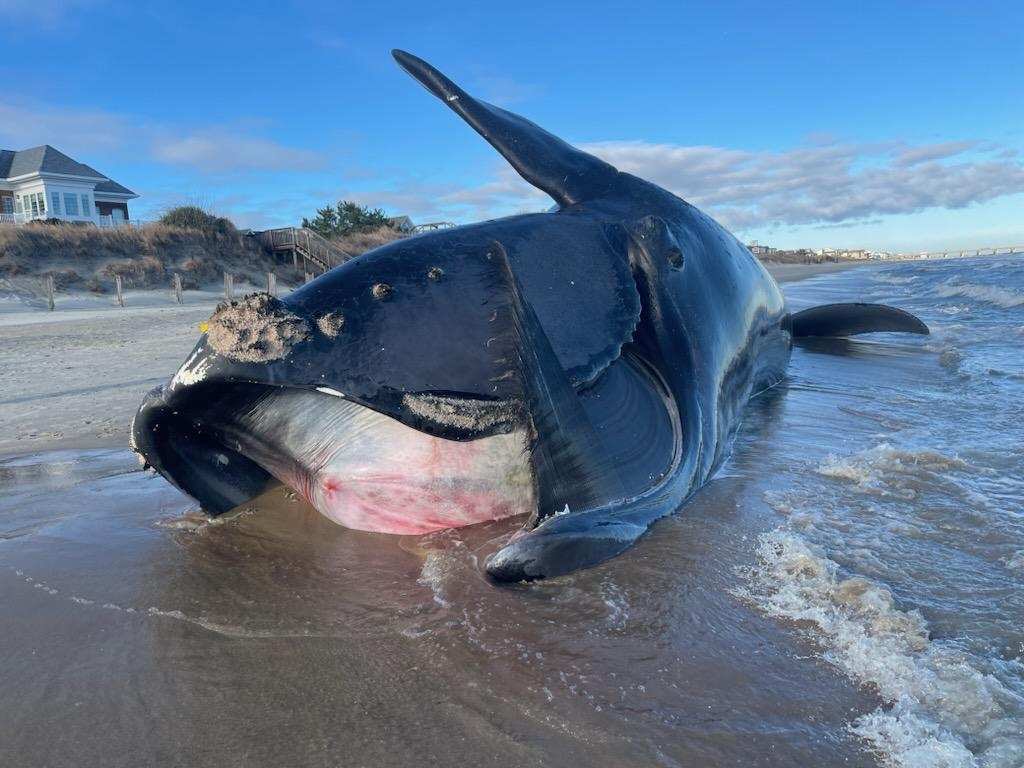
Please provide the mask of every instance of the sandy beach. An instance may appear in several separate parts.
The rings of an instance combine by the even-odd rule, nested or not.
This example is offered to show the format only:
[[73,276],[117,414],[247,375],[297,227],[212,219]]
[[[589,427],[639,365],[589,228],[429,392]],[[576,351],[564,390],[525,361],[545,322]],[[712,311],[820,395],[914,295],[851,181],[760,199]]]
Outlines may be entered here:
[[[0,456],[16,455],[58,448],[101,448],[126,446],[131,418],[147,391],[169,379],[199,338],[199,324],[209,317],[220,297],[215,291],[188,292],[185,305],[176,305],[167,292],[148,291],[129,294],[127,307],[113,306],[111,297],[58,296],[56,311],[50,312],[40,303],[31,304],[11,299],[0,303],[0,357],[5,372],[0,387]],[[769,269],[780,284],[858,266],[855,262],[816,265],[794,264],[770,264]]]
[[115,306],[111,297],[58,295],[56,311],[46,311],[45,305],[8,298],[0,303],[0,355],[4,372],[0,387],[0,455],[14,455],[56,448],[93,448],[126,446],[130,421],[145,392],[169,379],[199,338],[199,324],[210,316],[220,297],[214,291],[188,292],[185,305],[177,305],[166,291],[141,291],[129,294],[126,308]]

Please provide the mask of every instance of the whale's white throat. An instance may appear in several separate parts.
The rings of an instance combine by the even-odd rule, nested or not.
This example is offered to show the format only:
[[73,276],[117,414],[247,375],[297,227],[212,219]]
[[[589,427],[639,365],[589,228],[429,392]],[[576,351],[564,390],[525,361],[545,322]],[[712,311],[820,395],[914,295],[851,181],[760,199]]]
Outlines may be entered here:
[[376,411],[329,394],[289,388],[269,388],[249,406],[219,426],[225,437],[241,452],[282,482],[296,489],[322,514],[347,528],[395,534],[420,534],[528,513],[534,508],[532,479],[523,430],[470,441],[447,440],[420,432]]

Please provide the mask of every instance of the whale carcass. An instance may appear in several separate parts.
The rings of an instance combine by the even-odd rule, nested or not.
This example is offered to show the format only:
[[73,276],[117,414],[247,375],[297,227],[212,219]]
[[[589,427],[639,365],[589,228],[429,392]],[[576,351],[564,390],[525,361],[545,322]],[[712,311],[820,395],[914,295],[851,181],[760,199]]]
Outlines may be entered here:
[[430,65],[398,50],[397,62],[492,145],[525,180],[554,198],[555,209],[418,235],[380,247],[333,269],[282,299],[261,293],[219,306],[195,349],[169,384],[148,394],[133,422],[132,446],[148,464],[216,515],[244,503],[278,481],[292,486],[325,516],[354,529],[411,535],[523,514],[525,526],[486,561],[487,573],[499,582],[551,577],[601,562],[624,551],[659,518],[676,511],[721,466],[749,398],[782,380],[794,338],[883,331],[928,332],[922,321],[893,307],[859,304],[829,305],[790,315],[774,279],[739,241],[709,217],[675,195],[569,145],[520,116],[475,99]]

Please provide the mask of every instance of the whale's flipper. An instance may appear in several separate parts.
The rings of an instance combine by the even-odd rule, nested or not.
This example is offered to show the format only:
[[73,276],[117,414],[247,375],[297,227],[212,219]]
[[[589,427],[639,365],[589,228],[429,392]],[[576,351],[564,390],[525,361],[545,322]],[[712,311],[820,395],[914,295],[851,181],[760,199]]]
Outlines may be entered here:
[[392,53],[399,65],[460,116],[504,157],[526,181],[550,195],[558,204],[565,206],[600,197],[614,185],[619,174],[613,166],[570,145],[522,117],[472,97],[428,63],[408,53],[396,49]]
[[911,313],[886,305],[862,303],[841,303],[818,306],[798,312],[788,317],[793,338],[816,337],[839,337],[876,332],[904,332],[927,335],[930,331],[925,323]]
[[488,575],[497,582],[518,582],[557,577],[579,569],[591,567],[622,553],[647,531],[648,525],[621,518],[610,509],[560,515],[551,518],[535,530],[512,540],[488,559],[485,566]]
[[594,507],[625,496],[614,462],[587,416],[572,385],[560,364],[542,327],[524,294],[503,246],[493,241],[487,255],[504,279],[507,301],[497,307],[495,318],[494,354],[506,359],[511,358],[511,367],[521,383],[523,400],[530,423],[530,460],[534,475],[537,510],[526,526],[531,527],[563,510]]

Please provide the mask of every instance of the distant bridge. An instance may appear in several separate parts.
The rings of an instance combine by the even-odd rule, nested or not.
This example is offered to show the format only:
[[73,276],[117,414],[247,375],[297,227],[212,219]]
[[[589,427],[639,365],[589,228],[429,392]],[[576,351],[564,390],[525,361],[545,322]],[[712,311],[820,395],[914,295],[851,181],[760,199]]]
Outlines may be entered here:
[[1020,253],[1024,254],[1024,244],[1015,246],[988,247],[957,250],[936,251],[898,254],[898,258],[905,259],[931,259],[1005,255]]

